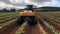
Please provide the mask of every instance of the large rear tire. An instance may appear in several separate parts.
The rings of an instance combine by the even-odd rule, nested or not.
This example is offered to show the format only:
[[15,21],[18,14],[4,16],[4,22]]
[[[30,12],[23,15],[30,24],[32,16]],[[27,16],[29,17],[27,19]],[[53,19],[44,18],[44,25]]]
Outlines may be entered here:
[[18,25],[22,25],[24,22],[24,16],[23,18],[22,16],[18,18],[17,23]]
[[34,25],[38,24],[37,23],[37,21],[36,17],[32,16],[32,18],[31,16],[28,22],[31,26]]

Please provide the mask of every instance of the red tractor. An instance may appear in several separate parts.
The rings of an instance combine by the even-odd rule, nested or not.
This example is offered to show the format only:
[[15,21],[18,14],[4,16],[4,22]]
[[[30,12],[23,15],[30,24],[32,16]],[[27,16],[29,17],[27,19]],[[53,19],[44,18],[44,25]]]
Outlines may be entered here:
[[26,20],[28,24],[29,23],[31,25],[36,25],[37,23],[36,13],[34,11],[33,5],[27,5],[27,9],[26,7],[24,11],[19,13],[20,16],[19,17],[17,21],[18,25],[20,25],[24,23]]

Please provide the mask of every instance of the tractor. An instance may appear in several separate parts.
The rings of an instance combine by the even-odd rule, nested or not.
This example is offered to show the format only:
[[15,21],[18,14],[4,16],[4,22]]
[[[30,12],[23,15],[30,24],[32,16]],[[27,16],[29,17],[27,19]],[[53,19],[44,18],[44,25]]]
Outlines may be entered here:
[[24,9],[24,11],[19,13],[20,16],[19,17],[17,21],[18,26],[19,25],[22,25],[26,20],[28,24],[32,25],[36,25],[37,23],[36,13],[34,11],[34,5],[27,5],[27,8]]

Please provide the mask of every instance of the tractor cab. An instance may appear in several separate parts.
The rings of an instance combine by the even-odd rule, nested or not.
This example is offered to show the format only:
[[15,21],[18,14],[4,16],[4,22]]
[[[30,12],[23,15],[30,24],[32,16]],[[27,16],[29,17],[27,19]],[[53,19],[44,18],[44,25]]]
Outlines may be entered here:
[[34,5],[27,5],[27,6],[24,10],[23,12],[20,12],[20,16],[35,16],[36,15],[34,11]]
[[24,12],[33,12],[33,5],[27,5],[27,8],[25,8]]

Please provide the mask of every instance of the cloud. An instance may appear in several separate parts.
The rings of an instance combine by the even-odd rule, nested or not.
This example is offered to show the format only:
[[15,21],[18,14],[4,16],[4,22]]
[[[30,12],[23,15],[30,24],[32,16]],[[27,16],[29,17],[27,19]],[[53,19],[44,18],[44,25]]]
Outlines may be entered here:
[[5,9],[3,8],[10,9],[12,8],[13,9],[22,9],[26,7],[22,6],[18,6],[10,4],[6,4],[6,3],[0,1],[0,9]]
[[0,1],[0,7],[4,8],[6,5],[6,4]]
[[37,5],[38,4],[42,4],[44,2],[50,2],[52,0],[27,0],[26,3],[29,4],[33,4]]
[[60,3],[56,0],[50,0],[52,1],[44,2],[38,5],[38,7],[48,6],[59,7],[60,7]]
[[5,3],[10,4],[10,1],[8,0],[0,0],[0,1]]
[[30,1],[38,3],[47,2],[52,0],[30,0]]
[[19,9],[20,8],[24,8],[24,2],[23,4],[21,0],[20,1],[18,0],[0,0],[0,8],[3,8],[1,9],[5,8],[9,9],[12,8]]
[[7,8],[8,9],[13,8],[18,9],[26,7],[25,6],[25,4],[33,4],[39,7],[46,6],[60,6],[59,2],[56,0],[0,0],[0,8]]
[[11,5],[20,6],[24,6],[24,3],[22,3],[22,0],[0,0],[0,1],[5,3],[6,4],[10,5],[11,3]]
[[56,0],[52,0],[52,6],[60,7],[60,2]]
[[30,0],[25,2],[28,4],[33,4],[39,6],[37,7],[47,6],[51,6],[60,7],[60,2],[57,0]]

